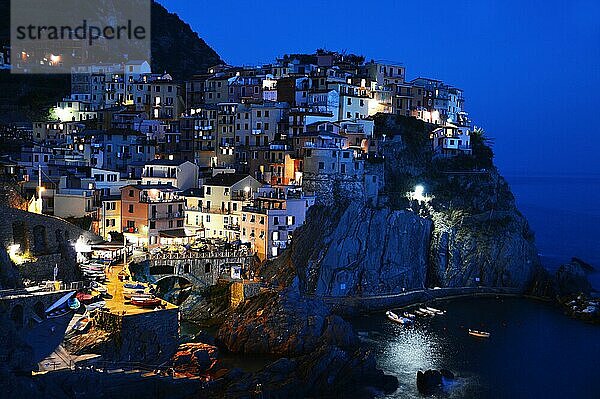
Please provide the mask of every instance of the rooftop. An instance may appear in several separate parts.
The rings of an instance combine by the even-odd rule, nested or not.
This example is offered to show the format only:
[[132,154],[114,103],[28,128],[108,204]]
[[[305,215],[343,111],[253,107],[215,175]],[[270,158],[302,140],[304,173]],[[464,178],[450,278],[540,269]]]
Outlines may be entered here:
[[220,186],[229,187],[239,182],[250,175],[246,174],[232,173],[220,173],[206,180],[204,184],[211,186]]

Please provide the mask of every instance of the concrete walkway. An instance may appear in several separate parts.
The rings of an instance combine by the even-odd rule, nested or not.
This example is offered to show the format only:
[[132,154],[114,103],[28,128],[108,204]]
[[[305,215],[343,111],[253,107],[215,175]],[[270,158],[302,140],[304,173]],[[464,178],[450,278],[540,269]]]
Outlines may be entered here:
[[345,314],[351,314],[384,310],[394,308],[399,308],[418,305],[444,299],[449,299],[469,297],[510,296],[524,296],[522,289],[501,287],[457,287],[455,288],[423,289],[407,291],[402,293],[376,296],[356,297],[321,297],[336,313]]

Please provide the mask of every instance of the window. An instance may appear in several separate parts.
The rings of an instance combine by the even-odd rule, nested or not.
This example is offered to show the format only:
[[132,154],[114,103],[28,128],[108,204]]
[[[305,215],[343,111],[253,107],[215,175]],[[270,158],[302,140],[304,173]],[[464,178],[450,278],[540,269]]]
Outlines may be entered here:
[[211,264],[207,263],[205,266],[205,273],[210,273],[211,271]]
[[150,229],[156,229],[156,221],[150,221],[149,226]]
[[279,225],[279,219],[276,215],[273,220],[273,224],[275,225]]
[[318,167],[319,170],[323,170],[324,168],[324,162],[319,162]]
[[132,204],[130,204],[128,208],[129,213],[134,213],[134,205]]
[[134,190],[129,190],[129,194],[128,192],[129,197],[134,197]]

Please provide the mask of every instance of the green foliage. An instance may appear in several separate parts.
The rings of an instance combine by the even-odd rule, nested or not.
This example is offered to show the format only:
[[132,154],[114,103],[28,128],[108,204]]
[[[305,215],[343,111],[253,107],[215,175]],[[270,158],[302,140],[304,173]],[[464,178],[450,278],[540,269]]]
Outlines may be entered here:
[[471,135],[471,143],[473,154],[474,162],[477,168],[489,168],[493,167],[493,160],[494,154],[492,148],[493,140],[486,136],[485,131],[481,128],[475,128]]

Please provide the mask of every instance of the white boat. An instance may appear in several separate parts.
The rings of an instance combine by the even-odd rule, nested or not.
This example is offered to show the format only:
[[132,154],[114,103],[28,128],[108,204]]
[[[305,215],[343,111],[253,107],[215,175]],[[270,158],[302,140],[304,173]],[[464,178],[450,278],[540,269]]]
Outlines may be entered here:
[[428,314],[430,316],[435,316],[435,312],[433,312],[430,310],[428,310],[424,308],[419,308],[419,311],[423,313]]
[[386,315],[391,321],[404,325],[411,325],[413,322],[413,320],[403,317],[399,316],[393,312],[392,311],[388,311],[387,310]]
[[417,315],[423,317],[427,317],[431,316],[431,314],[427,312],[424,312],[420,310],[417,309],[413,311],[415,315]]
[[468,332],[469,335],[480,338],[489,338],[491,334],[492,333],[487,332],[469,329]]
[[441,315],[443,315],[447,312],[442,310],[441,310],[431,307],[426,307],[425,309],[436,314]]
[[404,312],[403,315],[406,318],[410,319],[414,319],[416,318],[415,314],[407,312]]
[[106,306],[106,302],[104,301],[97,301],[99,302],[92,303],[88,305],[86,305],[86,308],[88,312],[94,310],[102,308]]
[[73,330],[80,332],[84,332],[89,327],[91,322],[91,318],[87,316],[83,316],[77,321],[73,327]]

